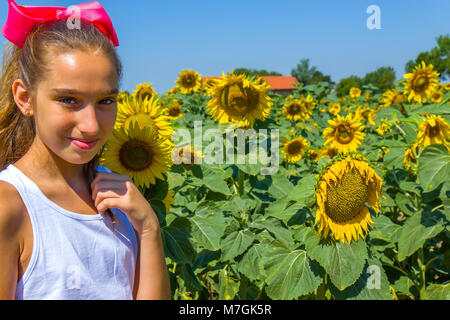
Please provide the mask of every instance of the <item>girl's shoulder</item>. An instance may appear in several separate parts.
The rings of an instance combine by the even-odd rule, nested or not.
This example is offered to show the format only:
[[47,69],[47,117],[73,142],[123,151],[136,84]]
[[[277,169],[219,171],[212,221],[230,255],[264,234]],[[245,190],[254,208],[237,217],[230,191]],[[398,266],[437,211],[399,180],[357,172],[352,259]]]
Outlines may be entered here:
[[0,181],[0,230],[1,238],[5,241],[4,237],[12,239],[11,240],[18,237],[23,226],[26,221],[25,216],[26,211],[26,207],[20,195],[15,186],[5,181]]

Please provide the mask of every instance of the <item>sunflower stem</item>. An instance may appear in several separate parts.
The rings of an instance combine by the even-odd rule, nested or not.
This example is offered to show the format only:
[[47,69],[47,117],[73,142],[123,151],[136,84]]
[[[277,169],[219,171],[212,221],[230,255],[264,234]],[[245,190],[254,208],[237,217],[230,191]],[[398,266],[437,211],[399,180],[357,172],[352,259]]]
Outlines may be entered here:
[[426,274],[426,266],[424,263],[424,259],[423,248],[420,248],[418,252],[418,262],[420,270],[420,279],[419,294],[420,300],[424,300],[425,298],[426,277],[425,272]]
[[242,196],[244,192],[244,182],[245,174],[239,167],[238,176],[238,192],[239,196]]

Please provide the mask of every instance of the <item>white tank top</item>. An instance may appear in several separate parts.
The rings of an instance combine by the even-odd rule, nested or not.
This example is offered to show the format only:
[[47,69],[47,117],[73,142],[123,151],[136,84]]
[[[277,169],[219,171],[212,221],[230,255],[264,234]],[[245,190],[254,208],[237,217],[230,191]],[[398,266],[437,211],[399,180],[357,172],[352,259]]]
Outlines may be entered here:
[[[15,299],[26,300],[123,300],[132,299],[132,292],[137,254],[137,240],[132,226],[125,214],[117,209],[112,209],[116,221],[113,228],[112,222],[108,215],[84,215],[66,210],[48,199],[36,184],[14,165],[10,164],[6,169],[0,172],[0,180],[10,183],[16,188],[21,196],[29,214],[33,232],[33,247],[30,261],[25,272],[17,284]],[[99,165],[97,171],[112,171]]]

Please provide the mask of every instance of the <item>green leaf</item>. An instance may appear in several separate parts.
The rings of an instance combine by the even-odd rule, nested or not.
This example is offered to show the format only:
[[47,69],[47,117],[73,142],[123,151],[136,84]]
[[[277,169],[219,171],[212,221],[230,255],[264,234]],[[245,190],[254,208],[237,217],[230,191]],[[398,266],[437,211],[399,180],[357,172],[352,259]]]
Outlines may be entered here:
[[420,184],[425,192],[428,192],[437,188],[440,184],[449,179],[450,175],[450,155],[446,148],[443,145],[437,144],[426,147],[419,157],[418,164],[418,179]]
[[265,271],[267,276],[266,280],[267,286],[266,291],[268,296],[273,299],[279,299],[288,300],[311,293],[319,286],[322,281],[322,271],[318,265],[309,260],[304,250],[291,250],[275,239],[271,244],[267,246],[263,252],[263,262]]
[[262,256],[264,249],[264,245],[260,243],[252,245],[243,256],[241,260],[237,265],[238,271],[246,276],[251,280],[263,280],[265,277],[264,267],[262,261]]
[[227,225],[221,211],[217,211],[211,214],[195,214],[193,217],[189,218],[191,225],[192,235],[201,248],[211,250],[216,250],[220,249],[220,239],[223,235],[226,225]]
[[425,293],[425,300],[450,300],[450,283],[448,283],[444,285],[438,284],[432,284],[426,288]]
[[219,273],[219,300],[232,300],[236,295],[239,289],[239,282],[238,282],[231,276],[229,271],[225,268],[226,269],[222,269]]
[[330,289],[335,299],[342,300],[393,300],[392,294],[390,293],[389,282],[383,268],[377,259],[369,258],[366,265],[364,267],[364,271],[354,284],[341,291],[332,285]]
[[182,185],[185,180],[185,176],[184,178],[180,173],[176,173],[172,172],[168,171],[170,172],[167,172],[168,180],[169,185],[171,189],[174,189]]
[[196,172],[196,176],[192,178],[192,184],[196,186],[204,186],[215,192],[218,192],[227,195],[231,195],[231,192],[225,180],[230,177],[231,177],[232,173],[230,170],[224,170],[220,168],[209,167],[201,165],[201,171]]
[[273,202],[266,208],[265,216],[268,216],[276,218],[282,221],[287,225],[292,217],[298,213],[298,211],[306,206],[302,203],[298,203],[288,200],[288,196]]
[[223,254],[222,259],[223,261],[231,260],[237,256],[240,255],[253,243],[254,239],[251,232],[247,229],[241,230],[233,232],[226,236],[221,242],[222,254]]
[[398,233],[401,227],[401,226],[391,221],[388,217],[381,215],[373,219],[374,223],[374,229],[369,233],[370,238],[374,238],[383,240],[389,242],[397,242]]
[[285,246],[291,248],[295,247],[295,244],[292,235],[291,231],[282,225],[280,221],[274,218],[269,217],[265,219],[259,219],[249,224],[249,227],[268,231],[273,234],[274,237],[285,244]]
[[294,186],[292,184],[287,177],[284,176],[279,174],[280,175],[275,175],[270,177],[272,178],[272,183],[268,189],[269,194],[275,198],[276,199],[278,199],[288,195],[291,191]]
[[304,238],[304,242],[310,258],[319,262],[321,266],[325,269],[333,284],[340,290],[342,290],[351,285],[360,277],[368,255],[366,243],[361,239],[350,244],[347,243],[335,242],[329,239],[327,240],[321,240],[315,231],[311,229],[303,236]]
[[410,113],[412,114],[421,113],[442,114],[450,114],[450,103],[445,103],[447,104],[428,104],[426,105],[411,111]]
[[414,281],[414,279],[412,275],[404,276],[405,275],[400,275],[399,277],[392,285],[394,289],[397,293],[403,293],[403,294],[408,296],[412,299],[414,299],[414,297],[419,295],[419,293],[416,288]]
[[399,261],[402,261],[415,252],[415,251],[423,246],[426,240],[432,238],[438,234],[445,228],[442,219],[442,214],[438,211],[431,213],[430,210],[417,212],[408,219],[398,232],[398,257]]
[[317,182],[313,174],[308,174],[300,180],[296,186],[290,191],[288,195],[288,199],[291,200],[308,205],[315,199],[315,187]]
[[403,169],[403,157],[405,152],[407,148],[403,147],[397,148],[398,147],[394,147],[389,149],[389,151],[384,157],[383,165],[384,165],[386,169],[391,170],[395,168],[398,168]]
[[[179,228],[171,226],[166,226],[161,228],[161,232],[165,254],[166,256],[171,258],[174,261],[178,263],[184,263],[188,264],[192,262],[195,252],[189,240],[190,235]],[[184,219],[183,217],[178,219]]]
[[184,284],[187,289],[191,291],[198,291],[202,290],[202,286],[196,275],[194,273],[190,264],[182,264],[181,267],[180,277],[184,280]]

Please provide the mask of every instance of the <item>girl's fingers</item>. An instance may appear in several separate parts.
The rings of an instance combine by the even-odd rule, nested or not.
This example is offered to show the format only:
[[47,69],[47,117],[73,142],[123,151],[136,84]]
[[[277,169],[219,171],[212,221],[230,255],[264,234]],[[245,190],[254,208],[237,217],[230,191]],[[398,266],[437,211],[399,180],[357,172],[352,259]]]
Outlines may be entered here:
[[114,198],[105,198],[98,204],[97,209],[100,214],[104,214],[108,208],[112,208],[116,207],[115,202],[116,199]]
[[126,192],[126,187],[125,182],[115,181],[99,181],[91,186],[92,194],[92,199],[96,199],[95,198],[99,190],[105,190],[114,189],[118,191],[116,192],[120,192],[120,190],[124,190],[120,193],[125,194]]
[[101,189],[96,193],[96,197],[94,199],[96,208],[98,206],[100,202],[107,198],[120,198],[121,196],[116,190],[110,189]]
[[114,173],[102,172],[98,172],[91,184],[92,185],[100,181],[127,181],[131,179],[127,176]]

